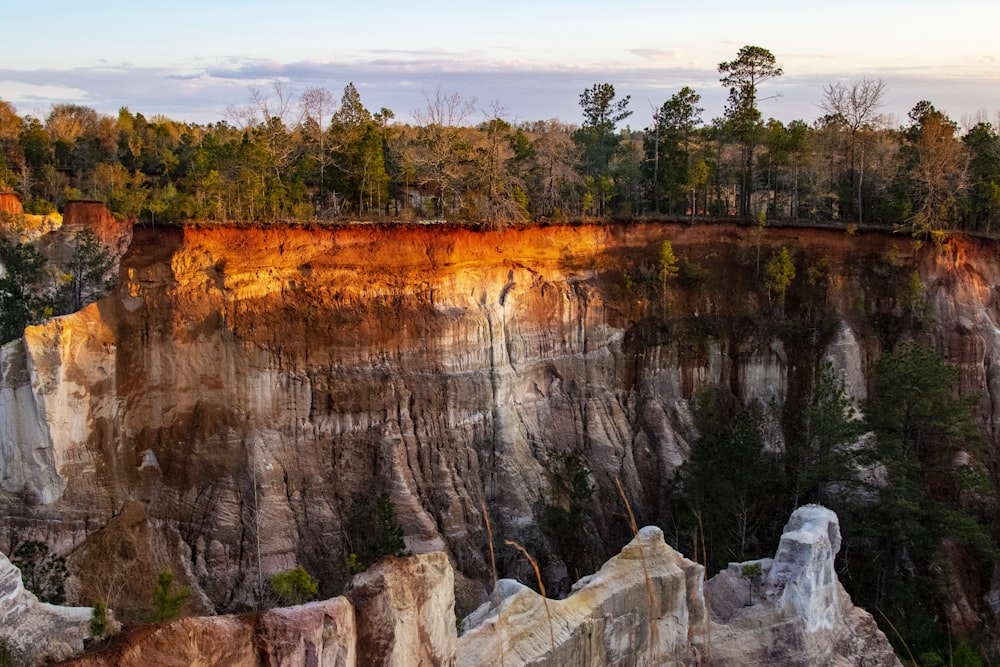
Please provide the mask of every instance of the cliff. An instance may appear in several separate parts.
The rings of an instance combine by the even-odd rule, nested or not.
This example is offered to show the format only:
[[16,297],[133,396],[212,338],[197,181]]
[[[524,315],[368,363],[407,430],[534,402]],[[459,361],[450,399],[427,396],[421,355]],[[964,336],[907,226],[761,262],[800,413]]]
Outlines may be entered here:
[[597,573],[580,580],[566,600],[547,600],[516,581],[500,580],[495,598],[465,619],[461,635],[456,637],[452,569],[444,553],[385,559],[356,579],[345,597],[266,613],[209,618],[190,618],[130,630],[99,652],[65,664],[76,667],[129,666],[155,667],[168,664],[287,665],[373,666],[456,665],[460,667],[511,666],[713,665],[731,667],[768,664],[809,667],[817,665],[892,667],[900,664],[870,615],[854,607],[837,581],[833,561],[840,544],[837,516],[825,508],[807,505],[792,514],[775,558],[762,561],[768,574],[755,603],[747,604],[748,581],[727,571],[704,584],[704,570],[665,544],[659,528],[645,528]]
[[[467,612],[483,600],[491,569],[482,507],[487,507],[498,533],[515,538],[531,533],[549,496],[547,463],[555,452],[582,455],[596,489],[591,528],[579,538],[601,560],[631,535],[614,480],[620,480],[641,522],[655,523],[663,510],[664,481],[687,456],[692,435],[689,399],[707,385],[725,385],[745,401],[779,405],[799,393],[816,364],[831,360],[856,396],[865,394],[869,372],[891,337],[870,324],[876,316],[893,323],[907,317],[901,296],[915,267],[921,272],[928,315],[920,336],[961,368],[963,390],[985,390],[980,413],[992,438],[1000,415],[1000,322],[996,245],[956,238],[941,253],[894,236],[786,228],[756,230],[727,225],[634,225],[548,227],[492,232],[446,229],[357,227],[341,229],[245,228],[138,229],[124,257],[117,292],[77,313],[32,328],[0,351],[0,517],[18,536],[44,540],[69,559],[77,599],[88,601],[113,588],[125,617],[141,614],[158,571],[167,570],[195,592],[188,611],[235,611],[253,606],[258,578],[302,563],[330,593],[340,589],[348,546],[346,523],[354,495],[388,489],[412,553],[446,550],[457,569],[458,608]],[[759,260],[783,245],[792,248],[802,276],[783,307],[816,326],[798,333],[783,331],[767,315],[775,307],[758,277]],[[690,267],[664,295],[655,269],[664,239]],[[563,594],[577,573],[552,559],[543,574]]]

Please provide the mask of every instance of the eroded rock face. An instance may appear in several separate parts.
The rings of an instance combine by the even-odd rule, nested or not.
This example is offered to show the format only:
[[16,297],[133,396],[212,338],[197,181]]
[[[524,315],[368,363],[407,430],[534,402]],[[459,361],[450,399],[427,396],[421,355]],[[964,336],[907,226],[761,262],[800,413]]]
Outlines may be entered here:
[[690,561],[665,544],[661,529],[647,527],[599,572],[578,581],[571,595],[564,600],[546,600],[534,591],[514,581],[502,580],[498,583],[499,605],[493,599],[465,620],[466,632],[459,638],[457,665],[571,665],[597,667],[608,665],[694,663],[705,660],[701,644],[706,635],[707,625],[702,588],[703,567]]
[[846,665],[895,667],[900,664],[870,615],[852,605],[832,571],[840,535],[836,516],[827,509],[810,505],[793,513],[774,559],[767,560],[767,578],[754,604],[746,605],[747,583],[731,568],[704,585],[704,569],[665,544],[660,528],[646,527],[596,573],[580,580],[565,600],[546,599],[514,580],[500,580],[493,598],[466,618],[462,635],[456,639],[452,567],[444,553],[385,559],[355,579],[347,596],[324,602],[242,616],[185,619],[133,630],[102,653],[70,663],[76,667],[190,665],[203,664],[301,666],[409,665],[600,667],[632,665],[716,665],[728,667],[766,665]]
[[582,666],[703,664],[733,667],[759,665],[900,665],[886,639],[868,613],[854,607],[837,580],[833,558],[839,547],[839,523],[834,513],[817,505],[798,509],[788,522],[775,558],[760,562],[766,579],[751,604],[747,580],[742,575],[743,564],[735,564],[703,585],[703,569],[666,545],[658,528],[646,528],[595,575],[582,579],[567,600],[543,600],[537,593],[515,582],[500,582],[499,606],[492,600],[466,619],[467,630],[458,641],[457,665],[578,665]]
[[[134,557],[147,574],[168,568],[191,585],[196,598],[220,613],[254,606],[258,570],[269,574],[302,564],[332,592],[342,583],[346,520],[354,494],[388,489],[412,552],[447,550],[472,590],[490,583],[483,506],[503,534],[515,537],[536,525],[549,496],[545,465],[552,453],[579,453],[597,488],[587,547],[604,558],[628,537],[614,481],[620,480],[641,522],[654,523],[664,510],[662,483],[687,458],[693,434],[689,400],[704,388],[720,384],[749,402],[774,406],[802,392],[812,364],[829,357],[859,398],[883,343],[857,312],[899,313],[897,290],[910,275],[882,258],[890,251],[921,268],[934,323],[928,341],[961,365],[965,389],[987,388],[981,412],[991,424],[1000,416],[1000,351],[997,276],[996,247],[957,242],[948,255],[920,254],[894,236],[776,228],[761,238],[732,225],[640,225],[553,227],[481,233],[458,229],[140,229],[124,259],[117,293],[75,314],[29,328],[23,339],[3,347],[0,365],[0,517],[9,525],[76,555],[75,572],[95,572]],[[828,336],[788,345],[767,327],[749,330],[747,323],[767,306],[748,247],[765,254],[782,245],[794,246],[799,267],[821,266],[825,274],[801,313],[827,309],[835,325]],[[681,291],[665,306],[656,289],[630,291],[623,276],[654,265],[663,239],[670,239],[678,256],[700,264],[709,282]],[[141,504],[157,553],[118,553],[111,545],[134,544],[124,517]],[[81,598],[94,599],[99,583],[81,575],[74,588]],[[105,220],[83,204],[63,225],[71,229],[78,219]],[[767,445],[783,446],[775,423]]]
[[455,651],[455,620],[454,572],[446,554],[437,552],[417,557],[405,558],[387,557],[354,579],[346,596],[355,605],[357,620],[357,649],[358,665],[405,667],[411,665],[450,665]]
[[82,651],[85,639],[90,637],[89,625],[92,611],[90,607],[63,607],[39,602],[37,598],[23,587],[20,572],[4,554],[0,553],[0,637],[5,639],[24,657],[26,664],[41,664],[69,657]]

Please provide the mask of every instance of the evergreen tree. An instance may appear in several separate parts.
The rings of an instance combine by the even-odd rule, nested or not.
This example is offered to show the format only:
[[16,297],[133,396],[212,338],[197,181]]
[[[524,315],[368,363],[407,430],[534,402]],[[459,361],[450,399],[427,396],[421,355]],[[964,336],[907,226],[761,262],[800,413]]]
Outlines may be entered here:
[[115,263],[115,259],[108,250],[90,230],[83,230],[74,238],[72,256],[66,269],[68,280],[63,290],[62,301],[65,312],[76,312],[86,305],[102,297],[114,287],[115,278],[109,274]]
[[21,243],[1,242],[0,250],[5,272],[0,279],[0,344],[20,337],[27,326],[37,324],[53,314],[53,301],[49,296],[45,288],[44,258],[33,243]]
[[365,570],[385,555],[402,556],[404,552],[403,530],[396,518],[395,507],[386,490],[373,496],[359,495],[354,499],[346,527],[348,553],[349,569]]

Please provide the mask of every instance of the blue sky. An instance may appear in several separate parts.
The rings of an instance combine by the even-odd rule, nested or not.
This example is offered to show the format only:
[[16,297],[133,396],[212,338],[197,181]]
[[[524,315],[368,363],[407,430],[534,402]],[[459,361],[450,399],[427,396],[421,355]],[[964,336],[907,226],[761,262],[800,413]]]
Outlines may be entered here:
[[772,50],[786,74],[761,89],[763,114],[784,120],[817,118],[824,85],[866,77],[887,82],[886,110],[902,122],[915,102],[927,98],[960,122],[981,113],[995,122],[1000,112],[1000,4],[993,0],[914,0],[815,2],[778,0],[697,2],[508,0],[504,3],[383,1],[351,2],[174,0],[168,3],[90,2],[14,2],[4,9],[5,38],[0,43],[0,98],[13,103],[20,114],[45,115],[53,103],[79,103],[113,115],[122,105],[148,116],[162,114],[181,121],[208,122],[225,119],[227,107],[247,103],[252,86],[266,93],[276,79],[299,92],[311,86],[327,87],[338,99],[345,84],[354,82],[369,109],[390,108],[404,121],[438,89],[476,99],[483,110],[498,101],[512,120],[558,119],[579,123],[578,94],[595,82],[611,82],[620,95],[631,95],[632,127],[646,127],[652,110],[686,84],[702,94],[705,120],[722,115],[726,92],[718,82],[717,63],[734,58],[741,45],[755,44]]

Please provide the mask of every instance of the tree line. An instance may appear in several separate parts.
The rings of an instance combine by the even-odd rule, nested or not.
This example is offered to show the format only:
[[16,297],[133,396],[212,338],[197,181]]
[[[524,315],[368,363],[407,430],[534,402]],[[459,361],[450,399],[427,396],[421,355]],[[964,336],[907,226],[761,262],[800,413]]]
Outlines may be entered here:
[[269,91],[252,90],[246,104],[228,108],[225,120],[207,124],[185,123],[121,109],[116,118],[76,104],[55,104],[44,118],[18,115],[10,104],[0,100],[0,186],[19,191],[29,212],[47,212],[75,198],[101,199],[116,213],[150,223],[196,221],[287,221],[432,218],[491,227],[542,220],[588,217],[705,216],[895,225],[923,234],[939,230],[996,231],[1000,220],[1000,137],[997,125],[980,118],[965,129],[927,100],[918,101],[900,126],[882,112],[886,87],[882,81],[866,79],[828,84],[817,96],[822,115],[813,121],[764,119],[758,107],[762,88],[784,73],[770,50],[744,45],[733,60],[719,64],[720,84],[730,91],[723,115],[706,120],[699,92],[685,86],[656,108],[643,130],[621,125],[634,116],[629,96],[619,97],[611,83],[597,83],[580,94],[582,122],[578,125],[556,120],[513,122],[499,102],[480,109],[475,100],[439,91],[425,95],[425,108],[412,112],[413,123],[399,123],[390,109],[368,110],[352,82],[346,85],[339,99],[326,88],[309,88],[299,95],[279,81]]

